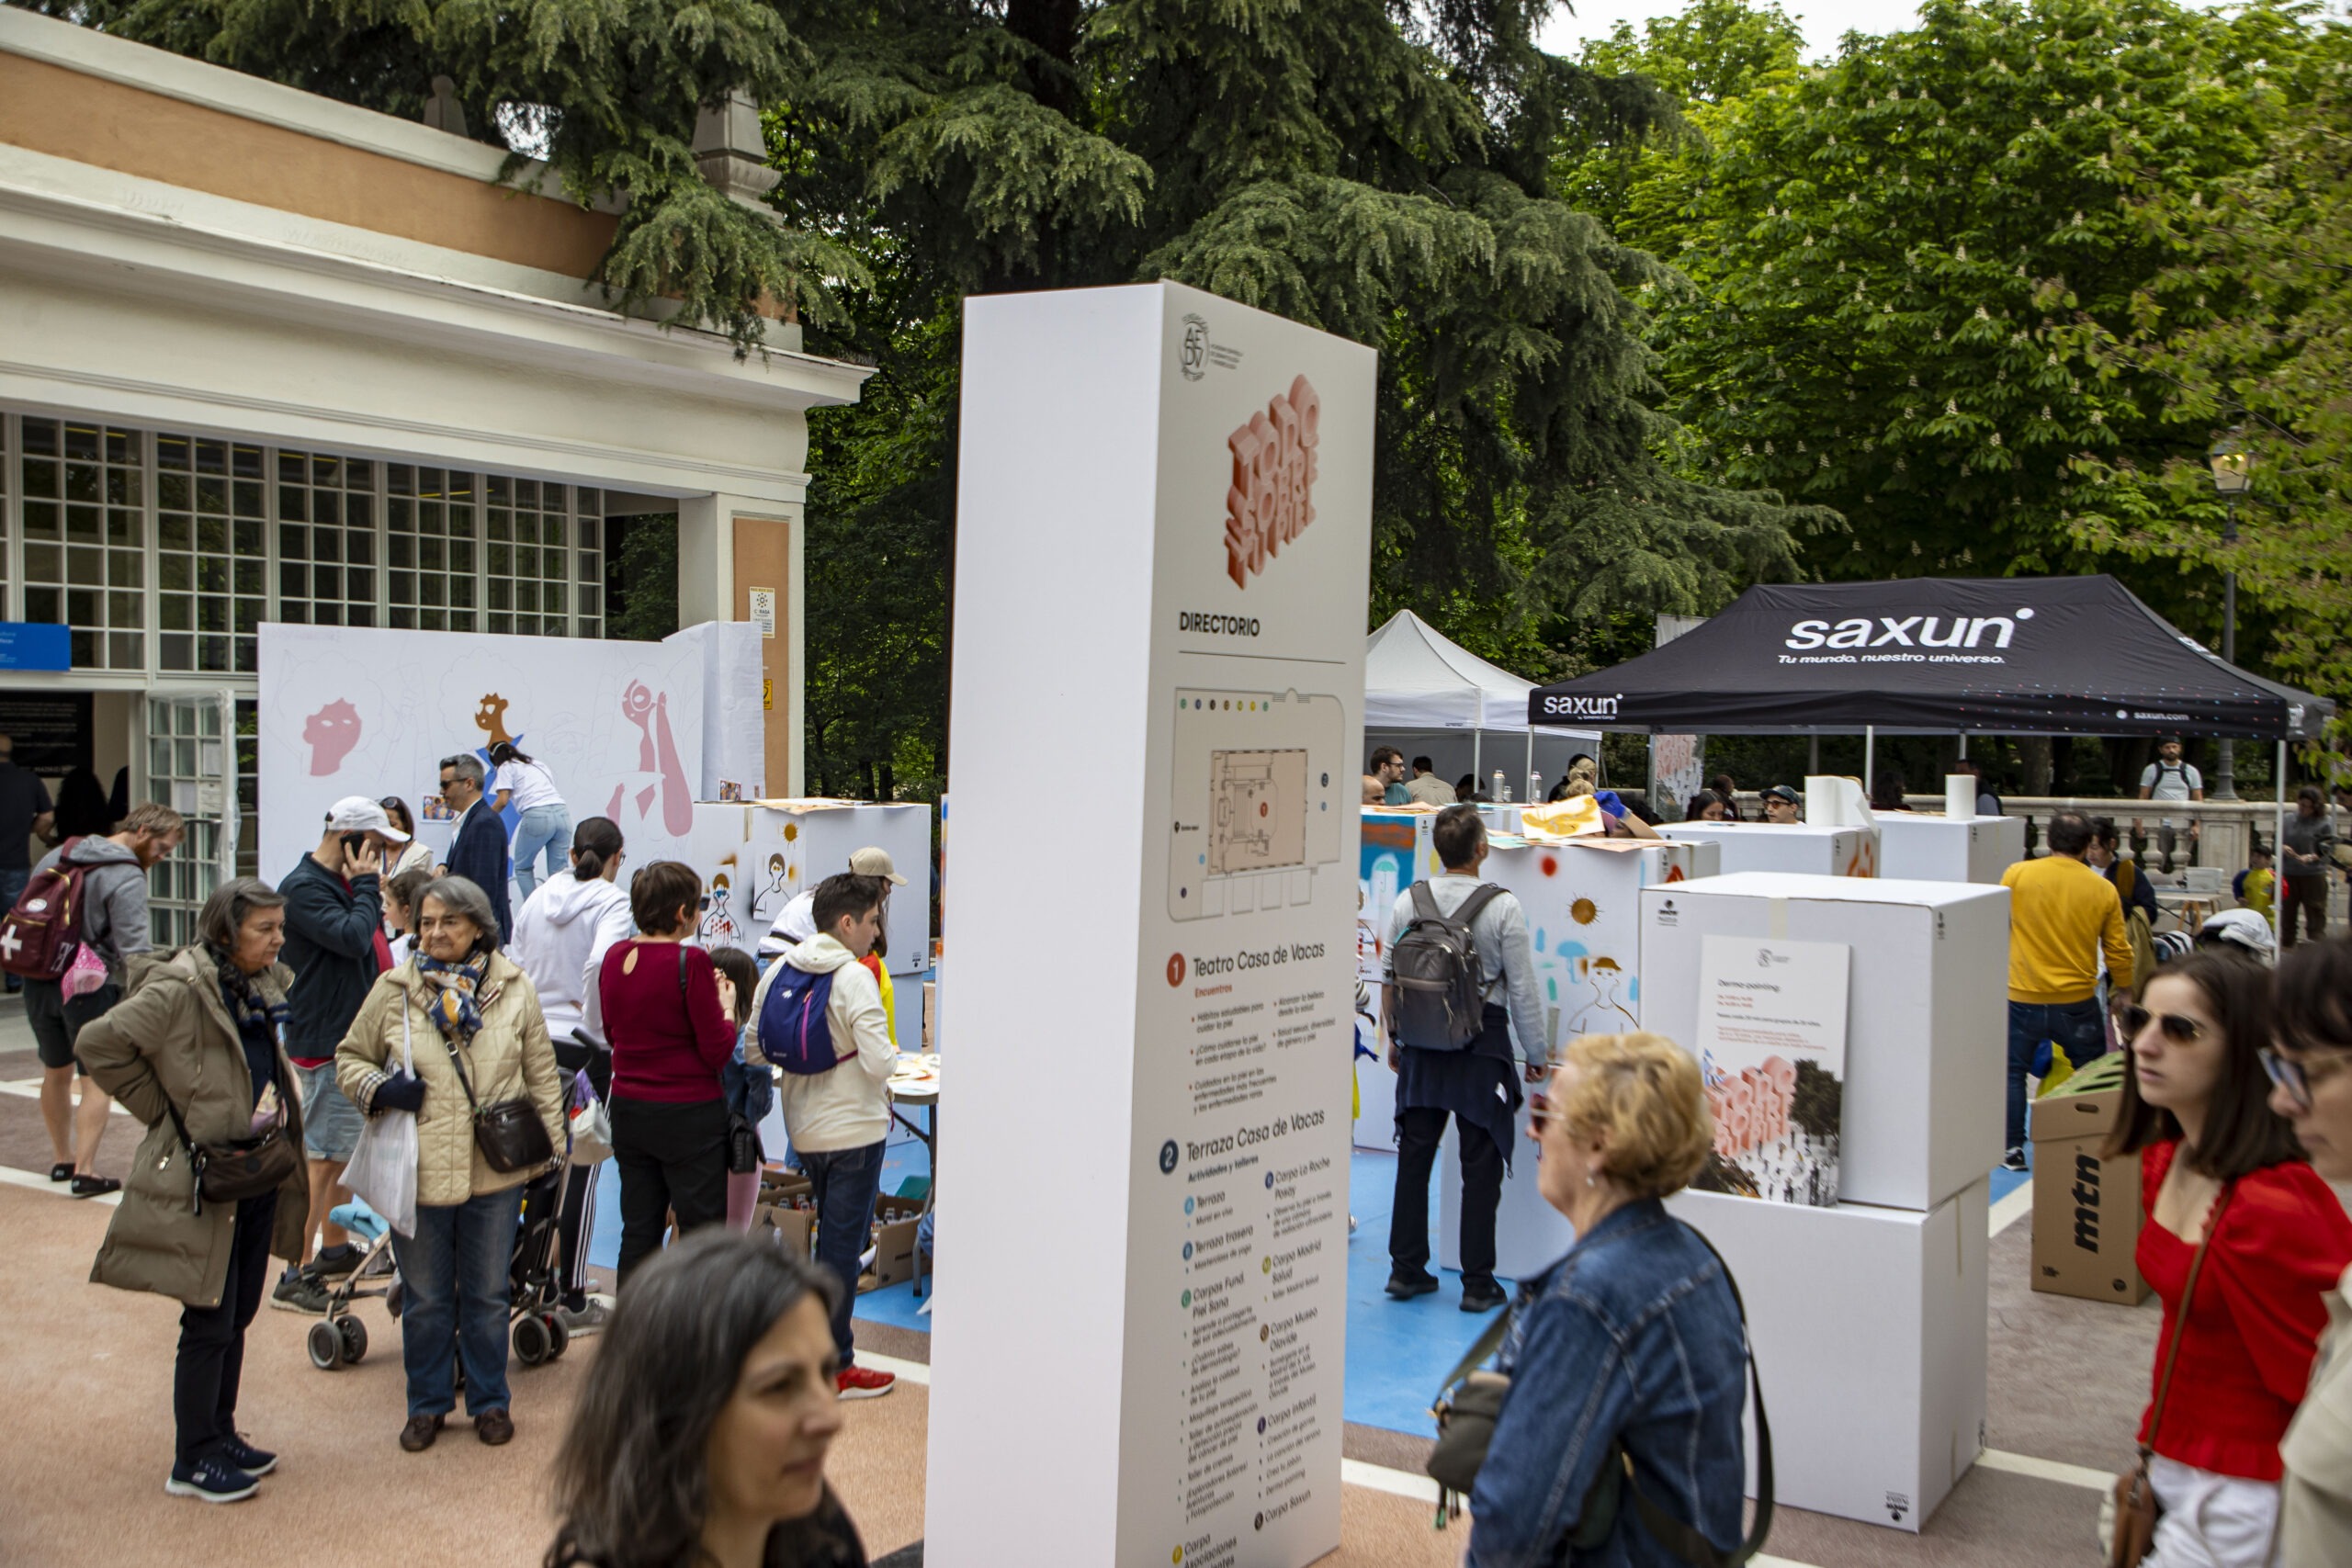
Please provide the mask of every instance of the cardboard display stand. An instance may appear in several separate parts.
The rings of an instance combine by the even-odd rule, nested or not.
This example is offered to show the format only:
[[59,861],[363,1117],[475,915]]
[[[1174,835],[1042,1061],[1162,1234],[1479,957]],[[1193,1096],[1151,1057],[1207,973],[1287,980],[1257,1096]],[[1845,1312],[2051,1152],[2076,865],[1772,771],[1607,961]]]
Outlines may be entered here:
[[1660,836],[1679,841],[1712,840],[1720,843],[1720,863],[1723,873],[1773,872],[1867,878],[1879,874],[1879,836],[1876,829],[1862,827],[1817,827],[1806,824],[1681,822],[1657,824]]
[[1887,879],[1999,883],[2004,871],[2024,856],[2024,818],[2002,817],[1982,817],[1961,819],[1907,812],[1886,812],[1876,817],[1880,839],[1879,875]]
[[[1047,1483],[1050,1500],[1019,1512],[1020,1558],[1041,1562],[1300,1568],[1339,1548],[1350,1093],[1375,362],[1372,350],[1181,286],[1166,284],[971,299],[965,303],[951,748],[956,761],[956,885],[968,891],[954,938],[955,1179],[941,1189],[940,1271],[956,1281],[933,1329],[924,1552],[933,1568],[992,1568],[1007,1560],[1008,1506]],[[1092,780],[1079,860],[1053,854],[1055,803],[1039,780]],[[1041,1285],[1038,1246],[1082,1235],[1088,1262]],[[1007,1246],[1005,1203],[1032,1218],[1030,1245]]]
[[[1668,1200],[1668,1208],[1714,1244],[1738,1281],[1773,1431],[1776,1501],[1781,1505],[1917,1532],[1984,1450],[1988,1363],[1988,1177],[1982,1175],[1927,1213],[1846,1204],[1831,1210],[1688,1190]],[[1752,1409],[1748,1425],[1749,1493],[1755,1489]]]
[[2031,1284],[2034,1291],[2136,1306],[2151,1291],[2136,1269],[2136,1246],[2143,1222],[2139,1157],[2134,1154],[2104,1160],[2099,1154],[2119,1113],[2129,1051],[2110,1051],[2032,1103],[2029,1124],[2033,1146]]
[[1969,884],[1894,882],[1749,873],[1644,891],[1641,952],[1645,1027],[1685,1044],[1698,1040],[1697,995],[1704,938],[1712,935],[1844,943],[1853,951],[1838,1190],[1843,1201],[1927,1211],[1982,1178],[2001,1158],[2005,1094],[2008,890]]

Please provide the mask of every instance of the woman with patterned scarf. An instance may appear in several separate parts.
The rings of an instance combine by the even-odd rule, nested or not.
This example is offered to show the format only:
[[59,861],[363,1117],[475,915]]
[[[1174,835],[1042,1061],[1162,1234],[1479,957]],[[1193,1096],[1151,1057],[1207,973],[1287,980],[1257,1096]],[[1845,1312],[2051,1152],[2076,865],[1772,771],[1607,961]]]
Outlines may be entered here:
[[498,1446],[513,1438],[506,1371],[509,1268],[516,1234],[522,1185],[539,1172],[494,1170],[476,1148],[471,1106],[526,1099],[543,1120],[555,1150],[567,1146],[560,1075],[537,994],[525,973],[499,951],[499,929],[487,895],[470,880],[447,875],[430,884],[418,898],[418,950],[408,962],[380,976],[336,1053],[337,1083],[368,1117],[409,1111],[417,1117],[418,1160],[416,1235],[394,1239],[405,1298],[401,1318],[408,1417],[399,1441],[411,1453],[430,1448],[455,1405],[454,1363],[463,1359],[468,1415],[481,1441]]

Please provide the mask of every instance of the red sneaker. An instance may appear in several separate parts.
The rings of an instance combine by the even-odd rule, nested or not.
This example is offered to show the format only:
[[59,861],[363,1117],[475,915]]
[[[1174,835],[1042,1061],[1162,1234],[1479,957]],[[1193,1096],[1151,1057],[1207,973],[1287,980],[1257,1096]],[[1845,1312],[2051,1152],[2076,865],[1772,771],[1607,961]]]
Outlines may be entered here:
[[891,1392],[897,1381],[896,1375],[854,1365],[842,1371],[837,1377],[838,1397],[842,1400],[867,1399],[880,1397]]

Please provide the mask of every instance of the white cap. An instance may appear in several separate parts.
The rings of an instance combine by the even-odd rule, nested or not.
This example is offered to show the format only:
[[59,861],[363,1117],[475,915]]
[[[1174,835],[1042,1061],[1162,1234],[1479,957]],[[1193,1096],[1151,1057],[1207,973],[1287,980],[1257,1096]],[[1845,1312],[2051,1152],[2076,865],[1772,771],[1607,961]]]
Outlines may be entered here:
[[2253,909],[2240,908],[2220,912],[2204,922],[2200,933],[2206,937],[2236,944],[2266,961],[2274,956],[2276,949],[2274,934],[2267,920]]
[[896,872],[893,857],[883,848],[868,846],[855,851],[849,859],[849,870],[855,874],[882,877],[895,886],[907,886],[909,879]]
[[410,835],[393,827],[387,814],[378,802],[364,796],[356,795],[337,800],[327,814],[327,826],[332,830],[341,832],[373,831],[394,842],[408,842]]

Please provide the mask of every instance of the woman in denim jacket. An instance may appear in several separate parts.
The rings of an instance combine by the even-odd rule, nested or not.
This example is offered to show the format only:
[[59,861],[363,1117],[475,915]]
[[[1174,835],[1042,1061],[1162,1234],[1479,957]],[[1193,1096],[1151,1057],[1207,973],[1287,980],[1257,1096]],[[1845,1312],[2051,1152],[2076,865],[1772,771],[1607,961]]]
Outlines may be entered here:
[[1660,1199],[1682,1187],[1702,1168],[1714,1134],[1696,1061],[1660,1035],[1636,1033],[1581,1036],[1567,1046],[1534,1116],[1542,1193],[1574,1226],[1578,1241],[1547,1271],[1521,1283],[1499,1365],[1513,1379],[1470,1502],[1474,1526],[1464,1568],[1532,1568],[1560,1563],[1679,1568],[1682,1561],[1645,1529],[1630,1495],[1623,1495],[1613,1528],[1597,1548],[1568,1550],[1588,1495],[1614,1439],[1625,1446],[1641,1495],[1728,1552],[1739,1546],[1743,1521],[1745,1353],[1739,1312],[1722,1264],[1704,1241],[1666,1212]]

